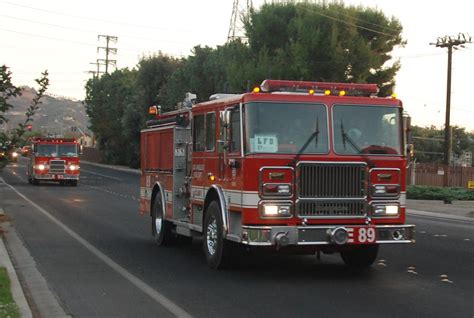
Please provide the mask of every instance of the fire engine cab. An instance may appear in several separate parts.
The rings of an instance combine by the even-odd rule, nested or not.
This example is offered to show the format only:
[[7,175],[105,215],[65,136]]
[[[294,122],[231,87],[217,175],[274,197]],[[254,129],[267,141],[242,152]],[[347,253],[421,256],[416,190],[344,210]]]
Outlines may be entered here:
[[80,144],[73,138],[33,138],[32,143],[32,150],[29,156],[29,160],[27,172],[28,176],[28,183],[37,185],[42,181],[58,181],[61,185],[68,184],[73,186],[77,186],[80,173]]
[[415,226],[406,224],[406,169],[408,161],[407,144],[409,117],[404,115],[401,101],[392,96],[385,98],[376,97],[379,88],[373,84],[328,83],[275,80],[265,80],[260,87],[241,95],[219,94],[211,96],[210,101],[197,104],[187,102],[181,109],[161,114],[156,106],[150,107],[157,115],[141,133],[141,164],[140,213],[151,216],[152,233],[159,245],[166,245],[181,237],[202,237],[205,256],[209,266],[214,269],[223,268],[235,262],[235,249],[241,247],[282,251],[316,253],[339,253],[346,264],[356,267],[366,267],[375,262],[380,244],[414,243]]

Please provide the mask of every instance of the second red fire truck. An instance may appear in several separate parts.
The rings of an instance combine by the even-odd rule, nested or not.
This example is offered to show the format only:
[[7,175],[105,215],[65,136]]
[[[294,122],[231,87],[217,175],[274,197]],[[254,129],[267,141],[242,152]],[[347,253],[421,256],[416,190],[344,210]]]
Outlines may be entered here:
[[80,174],[80,146],[76,139],[72,138],[66,138],[38,137],[32,139],[31,151],[29,155],[29,160],[27,172],[28,176],[28,180],[30,184],[38,185],[42,181],[55,181],[60,183],[61,185],[66,184],[77,186]]
[[370,266],[376,259],[380,244],[414,243],[414,225],[406,225],[406,195],[407,133],[409,129],[409,117],[404,116],[401,100],[392,97],[384,98],[376,97],[378,90],[377,85],[267,80],[252,92],[238,95],[216,94],[207,102],[185,105],[180,109],[164,114],[157,112],[156,119],[150,121],[141,134],[141,164],[140,213],[151,216],[152,232],[160,246],[169,244],[179,237],[202,237],[205,256],[210,267],[216,269],[231,265],[235,260],[235,248],[243,247],[312,253],[339,253],[346,264],[357,267]]

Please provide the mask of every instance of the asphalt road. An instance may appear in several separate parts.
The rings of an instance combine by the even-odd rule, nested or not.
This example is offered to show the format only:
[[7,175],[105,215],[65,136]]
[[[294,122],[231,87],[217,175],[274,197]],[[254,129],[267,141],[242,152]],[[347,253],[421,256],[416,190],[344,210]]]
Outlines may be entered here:
[[[12,224],[35,260],[40,271],[68,314],[77,317],[161,317],[189,315],[199,317],[464,317],[474,318],[474,222],[410,216],[408,221],[417,225],[417,242],[413,245],[393,245],[381,247],[377,263],[367,272],[353,272],[345,266],[338,255],[323,255],[320,261],[314,256],[247,255],[236,270],[213,271],[208,268],[201,250],[201,241],[197,239],[190,245],[161,248],[155,245],[150,234],[150,219],[138,215],[139,175],[81,163],[82,177],[77,187],[48,184],[33,186],[27,183],[23,159],[17,165],[6,168],[0,175],[13,189],[6,185],[0,186],[1,203]],[[26,201],[16,191],[34,203]]]

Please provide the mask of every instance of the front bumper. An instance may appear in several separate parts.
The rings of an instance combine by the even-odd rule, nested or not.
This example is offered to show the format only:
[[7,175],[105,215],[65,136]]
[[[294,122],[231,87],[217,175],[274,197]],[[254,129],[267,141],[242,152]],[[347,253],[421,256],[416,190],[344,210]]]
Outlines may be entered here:
[[[322,245],[335,245],[332,241],[329,233],[338,228],[344,228],[350,231],[364,226],[350,225],[340,225],[334,226],[327,225],[323,226],[242,226],[242,243],[253,246],[278,246],[284,236],[285,245],[301,246]],[[415,225],[377,225],[372,227],[375,229],[375,244],[411,243],[415,242]],[[349,242],[343,245],[353,244]]]
[[79,175],[75,174],[35,174],[34,177],[35,179],[42,180],[60,181],[63,180],[79,180]]

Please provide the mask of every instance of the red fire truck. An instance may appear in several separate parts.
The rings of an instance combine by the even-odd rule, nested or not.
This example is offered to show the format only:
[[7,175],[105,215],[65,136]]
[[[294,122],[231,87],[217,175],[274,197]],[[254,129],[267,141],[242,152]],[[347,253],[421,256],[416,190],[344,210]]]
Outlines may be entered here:
[[169,244],[179,237],[202,237],[205,256],[209,266],[214,269],[223,268],[235,261],[235,249],[270,249],[280,251],[319,253],[339,253],[346,264],[356,267],[368,267],[375,261],[380,244],[414,243],[415,226],[406,224],[406,169],[408,161],[407,138],[409,127],[409,117],[404,115],[401,101],[392,96],[385,98],[375,97],[379,90],[375,84],[355,84],[270,80],[265,80],[260,87],[242,95],[219,94],[211,96],[210,101],[186,106],[174,111],[157,115],[141,133],[141,163],[140,214],[151,215],[152,233],[159,245]]
[[38,185],[40,181],[58,181],[61,185],[68,184],[73,186],[77,186],[80,173],[80,144],[73,138],[37,138],[32,139],[32,151],[30,152],[27,172],[28,176],[28,183]]

